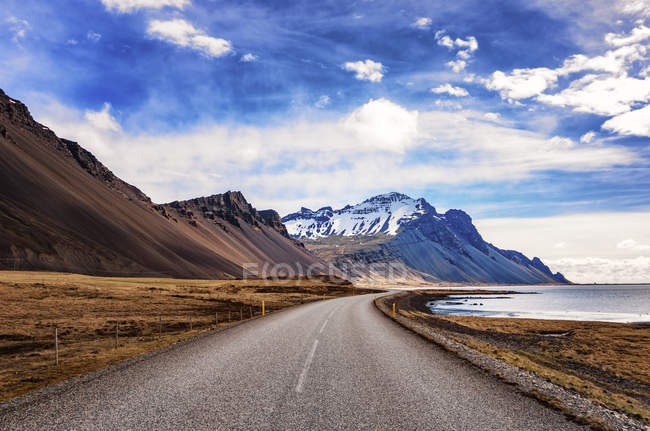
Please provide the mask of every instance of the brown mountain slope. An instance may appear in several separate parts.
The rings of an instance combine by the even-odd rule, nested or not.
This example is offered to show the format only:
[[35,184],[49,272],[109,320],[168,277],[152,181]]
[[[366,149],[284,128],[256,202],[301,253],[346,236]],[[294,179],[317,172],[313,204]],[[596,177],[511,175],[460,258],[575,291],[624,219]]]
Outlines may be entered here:
[[24,105],[8,97],[0,89],[0,269],[36,269],[73,272],[98,275],[163,275],[176,277],[221,278],[242,277],[244,265],[255,264],[260,268],[280,263],[305,267],[321,262],[289,237],[274,210],[258,212],[237,192],[157,206],[141,191],[121,180],[78,144],[59,138],[46,127],[34,121]]

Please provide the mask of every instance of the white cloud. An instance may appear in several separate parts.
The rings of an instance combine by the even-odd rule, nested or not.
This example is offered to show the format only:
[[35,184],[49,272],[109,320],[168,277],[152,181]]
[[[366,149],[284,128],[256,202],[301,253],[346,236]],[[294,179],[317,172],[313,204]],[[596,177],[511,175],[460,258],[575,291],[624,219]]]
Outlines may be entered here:
[[[642,244],[650,244],[650,226],[647,222],[650,217],[650,212],[627,212],[611,213],[593,213],[534,218],[508,218],[475,220],[476,225],[484,238],[500,247],[520,250],[529,256],[538,256],[555,271],[560,271],[572,281],[587,283],[598,282],[602,283],[613,282],[627,283],[650,282],[650,251],[646,249],[641,250],[630,247],[619,248],[612,245],[621,243],[621,238],[635,238],[642,239]],[[639,246],[636,240],[632,245]]]
[[650,78],[640,79],[629,77],[617,77],[609,75],[602,76],[590,74],[572,82],[569,87],[556,94],[540,94],[536,100],[547,104],[565,107],[572,107],[574,111],[592,113],[607,116],[617,115],[629,111],[636,102],[644,102],[650,99]]
[[[588,57],[582,54],[574,55],[564,60],[562,66],[555,69],[551,69],[543,67],[526,69],[515,69],[509,74],[497,70],[487,79],[482,81],[488,89],[500,92],[502,98],[523,99],[538,96],[545,103],[561,104],[559,100],[543,92],[556,86],[558,78],[581,72],[591,71],[601,73],[588,75],[572,82],[565,91],[570,94],[577,88],[581,88],[594,83],[594,88],[588,88],[587,91],[596,90],[611,92],[610,96],[614,96],[618,89],[613,81],[617,79],[626,80],[630,83],[631,78],[627,76],[627,70],[634,62],[645,59],[646,46],[635,44],[608,51],[603,56]],[[575,107],[585,112],[592,111],[588,109],[580,109],[582,105],[579,99],[574,99],[572,103],[565,103]],[[566,94],[557,94],[562,101]],[[606,82],[606,86],[601,86],[598,82]],[[589,98],[589,94],[579,95]]]
[[[553,69],[544,67],[515,69],[511,72],[495,71],[488,79],[479,79],[487,89],[498,91],[503,99],[511,103],[521,99],[532,99],[545,104],[568,108],[576,111],[611,117],[616,116],[604,123],[602,127],[620,134],[634,134],[642,136],[648,136],[647,110],[639,105],[645,105],[650,99],[650,78],[646,72],[647,66],[639,71],[636,77],[633,73],[638,63],[647,61],[648,47],[643,43],[650,35],[650,29],[641,24],[627,35],[609,33],[604,37],[607,44],[614,47],[601,55],[589,56],[578,54],[566,58],[559,67]],[[561,79],[566,77],[569,84],[556,91]]]
[[240,59],[241,62],[253,62],[258,60],[258,56],[255,55],[251,53],[247,53],[243,55],[242,56]]
[[645,26],[646,25],[642,25],[633,29],[630,35],[610,33],[606,34],[605,39],[606,43],[612,46],[618,47],[635,43],[641,42],[650,37],[650,28]]
[[321,109],[325,107],[330,104],[330,97],[327,95],[321,95],[318,100],[315,104],[315,107]]
[[463,77],[463,81],[469,83],[473,83],[477,78],[475,74],[471,73],[472,74],[467,74],[467,75]]
[[572,258],[565,258],[554,260],[547,260],[544,262],[556,271],[560,271],[571,281],[582,283],[626,283],[630,284],[639,283],[646,283],[650,282],[650,257],[641,256],[628,259],[608,259],[596,257]]
[[461,59],[467,60],[467,59],[471,58],[471,55],[469,51],[467,50],[461,50],[457,52],[457,57]]
[[5,20],[9,25],[9,29],[13,34],[12,40],[17,43],[25,37],[27,29],[29,29],[30,25],[28,21],[23,19],[18,18],[14,16],[11,16]]
[[628,249],[640,251],[646,250],[650,250],[650,245],[640,244],[636,241],[632,239],[627,239],[620,242],[616,245],[617,248],[622,249]]
[[515,69],[509,74],[499,71],[494,72],[490,78],[484,82],[486,87],[491,90],[499,91],[502,98],[507,99],[520,99],[529,98],[539,94],[557,82],[557,74],[552,70],[545,68],[535,68],[533,69]]
[[108,11],[116,11],[122,13],[129,13],[141,9],[160,9],[164,7],[169,7],[181,9],[181,10],[186,6],[190,5],[190,0],[101,0]]
[[475,52],[478,48],[478,41],[474,36],[470,36],[465,40],[458,38],[454,40],[446,34],[446,30],[440,30],[435,33],[435,38],[438,45],[448,47],[446,48],[452,49],[455,47],[462,49],[466,49],[470,52]]
[[196,50],[209,57],[219,57],[227,54],[232,51],[232,46],[230,42],[225,39],[209,36],[203,31],[195,28],[192,24],[182,19],[179,18],[166,21],[154,20],[150,21],[146,32],[151,36],[156,38],[179,46],[186,47]]
[[426,29],[430,27],[432,23],[432,22],[431,18],[425,17],[420,17],[416,19],[416,20],[413,24],[414,27],[422,29]]
[[647,0],[618,0],[616,3],[617,7],[622,13],[630,15],[635,15],[639,16],[650,17],[650,2]]
[[460,104],[460,103],[449,100],[441,100],[439,99],[434,102],[437,107],[445,109],[460,110],[464,107]]
[[489,112],[484,115],[486,119],[493,121],[496,121],[500,119],[500,114],[498,113]]
[[91,126],[100,130],[118,132],[122,129],[119,124],[114,117],[110,114],[111,106],[109,103],[105,103],[101,111],[91,111],[87,110],[84,115],[84,117]]
[[97,42],[101,39],[102,35],[96,32],[92,31],[88,31],[86,37],[89,41],[93,42]]
[[469,94],[467,90],[461,87],[454,87],[448,83],[431,89],[432,92],[438,94],[446,93],[453,96],[460,97],[468,96]]
[[367,58],[365,61],[347,62],[344,64],[343,68],[348,71],[356,72],[355,77],[359,80],[366,80],[372,82],[379,82],[383,79],[384,66],[380,62],[376,62]]
[[478,41],[474,36],[470,36],[466,39],[456,38],[455,40],[446,34],[446,30],[443,29],[436,32],[434,36],[437,44],[449,48],[450,50],[457,49],[456,55],[458,59],[447,62],[446,65],[455,72],[458,73],[465,70],[468,61],[472,56],[472,55],[478,48]]
[[650,105],[646,105],[645,107],[621,114],[606,121],[602,126],[602,128],[619,134],[628,135],[633,135],[650,137]]
[[588,144],[592,142],[595,136],[595,132],[591,131],[589,131],[580,137],[580,143],[583,143]]
[[[337,120],[311,122],[287,120],[285,124],[271,127],[230,126],[205,123],[192,129],[171,133],[132,134],[122,129],[107,106],[98,112],[78,112],[53,103],[46,108],[34,107],[35,117],[61,136],[76,140],[125,180],[140,187],[156,201],[161,202],[209,194],[229,189],[240,189],[259,207],[275,206],[280,211],[294,210],[303,201],[318,201],[337,204],[361,198],[371,192],[389,189],[419,188],[449,184],[474,184],[526,179],[548,170],[592,171],[635,162],[639,159],[630,150],[605,143],[594,145],[575,145],[571,140],[508,127],[501,124],[485,121],[485,113],[466,110],[421,112],[409,110],[386,99],[371,100]],[[440,160],[419,160],[415,150],[443,154]],[[625,233],[616,238],[642,238],[639,234]],[[190,176],[180,174],[192,171]]]
[[68,39],[66,43],[66,44],[71,45],[73,46],[78,44],[79,42],[75,39]]
[[469,36],[467,40],[463,40],[459,38],[456,39],[454,43],[457,47],[462,48],[466,48],[471,52],[475,52],[478,48],[478,44],[477,39],[473,36]]
[[464,70],[467,64],[467,62],[463,60],[454,60],[456,61],[451,61],[445,64],[449,67],[455,72],[458,73]]
[[344,119],[343,123],[345,128],[353,133],[362,146],[370,145],[378,149],[401,152],[414,144],[418,133],[418,112],[408,110],[386,99],[371,100],[355,110]]
[[650,76],[650,65],[648,65],[639,72],[639,76],[643,77],[647,77]]
[[444,30],[440,30],[435,33],[435,41],[436,39],[438,45],[448,47],[446,48],[452,49],[454,46],[454,41],[449,36],[445,34],[447,32]]

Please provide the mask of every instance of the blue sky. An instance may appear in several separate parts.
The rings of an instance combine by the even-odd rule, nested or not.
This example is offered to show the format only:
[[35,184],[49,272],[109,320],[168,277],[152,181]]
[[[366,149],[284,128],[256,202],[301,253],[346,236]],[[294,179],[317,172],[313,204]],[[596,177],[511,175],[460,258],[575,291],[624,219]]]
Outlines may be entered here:
[[[340,206],[361,201],[370,195],[395,190],[429,200],[436,208],[464,208],[476,219],[546,219],[550,222],[575,213],[594,218],[603,213],[635,218],[650,213],[650,62],[650,5],[647,0],[529,1],[259,1],[233,2],[202,0],[70,0],[64,1],[5,0],[0,16],[0,89],[28,104],[37,119],[52,128],[60,136],[78,140],[121,176],[160,202],[239,189],[258,207],[274,207],[283,214],[301,207]],[[609,258],[629,259],[650,256],[646,248],[615,248],[623,253]],[[552,259],[586,257],[560,247],[545,254]],[[650,231],[626,234],[639,246],[650,244]]]

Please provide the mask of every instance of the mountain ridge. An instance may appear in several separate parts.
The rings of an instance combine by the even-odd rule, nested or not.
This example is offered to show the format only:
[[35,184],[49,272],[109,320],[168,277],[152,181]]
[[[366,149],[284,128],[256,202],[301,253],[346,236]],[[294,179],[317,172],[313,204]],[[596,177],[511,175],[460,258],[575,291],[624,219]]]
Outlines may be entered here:
[[257,211],[238,191],[164,204],[156,204],[138,188],[122,180],[78,143],[57,137],[53,131],[34,120],[26,106],[0,89],[0,188],[0,269],[45,270],[109,276],[162,276],[188,278],[239,278],[250,275],[253,266],[275,268],[278,263],[305,267],[322,261],[309,253],[287,233],[274,210]]
[[[299,212],[286,215],[282,220],[291,236],[306,241],[308,248],[325,255],[341,267],[382,262],[403,264],[411,271],[427,281],[518,283],[570,283],[561,273],[554,273],[537,257],[530,259],[520,252],[501,249],[483,239],[467,213],[458,209],[451,209],[441,214],[423,198],[415,199],[399,192],[390,192],[369,198],[356,205],[349,205],[337,210],[327,206],[315,211],[303,207]],[[364,239],[384,235],[383,240],[375,241]],[[362,242],[373,242],[369,247],[359,246]]]

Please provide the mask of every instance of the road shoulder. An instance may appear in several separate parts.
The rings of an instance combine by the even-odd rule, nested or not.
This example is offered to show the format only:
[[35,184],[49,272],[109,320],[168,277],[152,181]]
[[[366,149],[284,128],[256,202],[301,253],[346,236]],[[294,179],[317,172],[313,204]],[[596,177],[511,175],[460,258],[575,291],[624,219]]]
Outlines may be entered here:
[[[645,426],[631,418],[615,411],[606,408],[528,371],[471,348],[466,345],[451,339],[419,319],[415,319],[406,312],[399,310],[399,305],[394,321],[406,328],[477,366],[504,381],[514,386],[525,395],[532,397],[546,405],[558,410],[577,423],[588,425],[595,429],[638,430],[647,430]],[[392,306],[401,302],[409,295],[408,291],[375,298],[374,303],[379,310],[388,318],[392,318]]]

